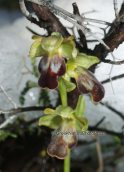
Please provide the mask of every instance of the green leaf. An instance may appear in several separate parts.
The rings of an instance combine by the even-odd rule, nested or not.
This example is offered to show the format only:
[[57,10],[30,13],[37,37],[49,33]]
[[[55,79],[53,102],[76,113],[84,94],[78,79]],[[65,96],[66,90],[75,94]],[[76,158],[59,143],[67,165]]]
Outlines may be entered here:
[[61,36],[57,34],[58,36],[54,36],[57,35],[54,33],[53,35],[46,38],[44,37],[41,42],[41,45],[43,49],[49,52],[50,51],[54,51],[59,47],[63,40],[62,36]]
[[28,57],[38,57],[42,56],[46,54],[46,50],[44,50],[41,46],[41,42],[39,42],[35,41],[31,46]]
[[59,105],[56,109],[55,111],[57,115],[59,115],[66,118],[69,117],[73,112],[74,114],[74,111],[71,107]]
[[116,143],[122,144],[120,143],[122,143],[120,138],[114,135],[112,135],[112,136]]
[[78,101],[75,113],[76,118],[77,117],[83,117],[85,112],[85,100],[83,95],[80,95]]
[[64,79],[65,78],[61,78],[63,82],[66,87],[67,92],[69,92],[75,89],[76,87],[77,86],[73,83]]
[[60,124],[62,122],[62,118],[60,116],[54,115],[47,115],[42,117],[41,117],[39,121],[39,126],[43,125],[48,127],[52,129],[56,129]]
[[70,41],[66,43],[62,43],[59,48],[59,50],[58,50],[61,55],[66,58],[70,58],[71,59],[76,58],[77,54],[77,48],[76,50],[74,41]]
[[31,81],[29,81],[26,83],[27,87],[31,88],[35,87],[39,87],[38,83]]

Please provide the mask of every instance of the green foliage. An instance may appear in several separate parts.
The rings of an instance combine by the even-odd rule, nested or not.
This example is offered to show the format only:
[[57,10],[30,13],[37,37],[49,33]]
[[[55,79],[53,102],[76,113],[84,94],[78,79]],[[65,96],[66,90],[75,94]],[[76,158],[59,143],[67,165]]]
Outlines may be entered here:
[[36,77],[38,78],[39,76],[38,68],[36,64],[36,60],[37,62],[36,58],[32,58],[31,61],[32,61],[31,65],[32,63],[33,70],[32,74]]
[[9,138],[9,136],[14,138],[18,138],[16,137],[18,136],[10,131],[6,130],[0,130],[0,142],[5,140],[5,138],[6,140],[8,136]]
[[30,81],[29,80],[26,84],[25,88],[23,89],[19,98],[20,103],[23,105],[24,105],[25,101],[25,97],[24,99],[25,94],[32,88],[35,87],[39,87],[37,83]]
[[116,136],[112,135],[113,138],[116,143],[121,144],[122,143],[120,138]]
[[51,102],[48,94],[48,90],[46,89],[41,89],[39,98],[38,103],[39,106],[51,106]]

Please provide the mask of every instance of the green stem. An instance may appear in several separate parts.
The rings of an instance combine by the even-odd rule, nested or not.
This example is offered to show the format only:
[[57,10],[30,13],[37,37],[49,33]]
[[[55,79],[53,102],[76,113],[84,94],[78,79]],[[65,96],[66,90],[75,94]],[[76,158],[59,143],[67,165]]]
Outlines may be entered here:
[[59,84],[58,88],[60,93],[61,101],[63,106],[67,106],[67,94],[66,87],[63,83],[61,78],[58,78]]
[[[67,106],[67,94],[66,87],[63,83],[61,78],[58,78],[59,85],[58,88],[60,93],[62,105],[65,106]],[[64,160],[64,172],[70,172],[70,152],[71,152],[69,148],[68,150],[68,155]]]
[[64,172],[70,172],[70,154],[71,152],[69,148],[68,151],[68,155],[66,159],[64,159]]

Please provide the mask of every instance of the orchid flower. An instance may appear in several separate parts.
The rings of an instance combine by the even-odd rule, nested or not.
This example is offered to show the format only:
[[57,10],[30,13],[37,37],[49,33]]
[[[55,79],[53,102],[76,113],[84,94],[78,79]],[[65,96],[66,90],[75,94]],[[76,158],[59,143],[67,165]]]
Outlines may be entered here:
[[75,38],[74,36],[70,36],[69,38],[65,39],[63,38],[61,34],[57,32],[53,32],[49,37],[42,37],[35,35],[32,36],[32,39],[35,40],[30,49],[29,56],[30,57],[42,57],[39,63],[38,68],[40,75],[38,82],[39,86],[42,88],[56,89],[58,86],[58,82],[57,78],[59,78],[63,76],[66,72],[66,65],[64,59],[65,58],[69,58],[71,59],[76,58],[77,54],[77,50],[75,47],[75,43],[71,40]]
[[65,107],[61,105],[56,108],[55,110],[47,108],[48,109],[45,109],[44,113],[48,115],[41,117],[39,121],[39,125],[44,125],[53,129],[57,129],[53,132],[52,139],[52,140],[47,149],[47,151],[50,156],[54,156],[60,159],[64,159],[67,157],[68,153],[68,149],[71,149],[75,147],[77,143],[77,136],[76,131],[79,132],[86,131],[88,128],[88,121],[87,119],[83,117],[85,108],[85,102],[83,96],[80,96],[78,103],[77,108],[74,110],[67,106],[65,106]]
[[86,70],[94,64],[99,62],[99,59],[97,57],[91,56],[87,56],[87,55],[82,53],[78,53],[76,59],[69,59],[67,63],[67,72],[70,77],[75,78],[77,83],[78,89],[81,94],[87,94],[91,93],[93,102],[97,103],[101,101],[103,99],[105,92],[104,87],[102,85],[96,78],[93,74],[93,73],[88,70]]

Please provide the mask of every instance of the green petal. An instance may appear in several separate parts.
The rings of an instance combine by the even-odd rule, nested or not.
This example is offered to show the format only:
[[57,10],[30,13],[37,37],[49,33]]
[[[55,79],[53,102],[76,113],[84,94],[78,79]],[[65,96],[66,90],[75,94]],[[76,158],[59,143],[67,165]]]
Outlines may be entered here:
[[41,42],[39,42],[35,41],[31,46],[29,53],[29,56],[27,57],[38,57],[42,56],[46,54],[46,52],[41,46]]
[[85,100],[83,95],[80,95],[78,101],[77,108],[76,106],[75,116],[78,117],[83,117],[85,112]]
[[59,46],[59,51],[62,56],[66,58],[70,58],[71,59],[76,58],[77,54],[77,48],[76,50],[74,41],[70,41],[66,43],[62,43],[60,47]]
[[48,108],[47,107],[44,111],[45,114],[52,115],[56,115],[55,110]]
[[52,36],[50,36],[46,38],[44,37],[41,42],[41,45],[43,48],[44,49],[47,51],[53,51],[57,49],[62,42],[63,41],[63,37],[58,34],[52,33]]
[[96,63],[99,63],[100,60],[96,57],[94,56],[88,56],[90,60],[90,62],[88,66],[87,65],[87,69]]
[[78,52],[77,57],[76,59],[69,59],[67,63],[67,65],[75,65],[87,68],[88,66],[89,68],[90,63],[90,59],[89,58],[86,54],[80,53],[79,54]]
[[69,92],[75,89],[76,87],[77,86],[73,83],[63,78],[61,78],[63,82],[66,87],[67,92]]
[[33,35],[32,38],[34,40],[38,42],[41,42],[42,39],[43,38],[37,35]]
[[39,120],[39,126],[43,125],[48,127],[52,129],[56,129],[60,124],[62,121],[62,120],[61,116],[55,115],[48,115],[41,117]]
[[57,115],[59,115],[66,118],[69,117],[73,112],[74,114],[74,110],[70,107],[66,106],[63,107],[62,105],[59,105],[56,109],[55,111]]
[[67,72],[69,76],[73,78],[75,74],[75,68],[78,66],[74,65],[68,65],[67,68]]
[[85,118],[80,118],[76,117],[76,123],[75,121],[76,131],[80,132],[85,131],[89,128],[88,127],[89,121]]

